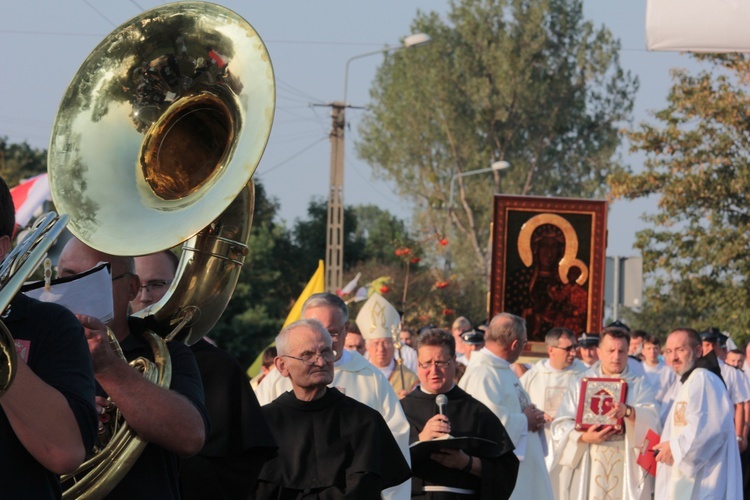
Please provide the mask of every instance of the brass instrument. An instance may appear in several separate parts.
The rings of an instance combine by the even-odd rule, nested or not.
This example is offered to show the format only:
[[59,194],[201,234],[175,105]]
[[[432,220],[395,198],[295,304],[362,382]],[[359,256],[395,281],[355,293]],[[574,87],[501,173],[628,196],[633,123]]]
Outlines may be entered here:
[[[58,216],[52,211],[37,220],[31,229],[4,259],[0,265],[0,311],[5,315],[11,301],[20,290],[24,283],[45,258],[49,249],[62,232],[68,221],[68,216]],[[5,325],[0,320],[0,397],[6,392],[12,383],[16,370],[16,356],[15,341]]]
[[[146,255],[185,242],[178,272],[165,298],[138,314],[152,316],[173,337],[192,343],[204,335],[217,321],[232,294],[246,252],[254,201],[251,177],[257,167],[269,137],[275,109],[275,82],[269,55],[258,33],[240,16],[224,7],[200,2],[185,2],[154,8],[130,20],[108,35],[85,60],[63,97],[53,129],[48,159],[50,188],[57,209],[70,216],[69,230],[89,247],[112,255]],[[74,474],[63,496],[99,498],[111,491],[136,460],[145,443],[117,417],[113,438]],[[148,379],[168,387],[170,375],[169,355],[161,337],[150,336],[157,370],[144,360],[133,361]]]

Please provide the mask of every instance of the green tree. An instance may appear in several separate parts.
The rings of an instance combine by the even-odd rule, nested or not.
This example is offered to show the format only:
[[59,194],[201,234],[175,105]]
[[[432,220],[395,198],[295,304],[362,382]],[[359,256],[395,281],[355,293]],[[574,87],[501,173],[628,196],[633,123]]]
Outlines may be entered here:
[[395,255],[395,247],[411,247],[416,244],[410,236],[405,222],[389,212],[374,205],[361,205],[352,207],[356,220],[356,227],[353,238],[364,243],[363,253],[365,259],[385,264],[401,264],[401,259]]
[[[618,54],[619,44],[605,28],[597,29],[583,18],[581,0],[466,0],[453,2],[445,21],[435,13],[419,13],[412,25],[413,31],[429,33],[433,43],[417,49],[397,51],[385,59],[371,90],[372,106],[361,124],[357,153],[372,165],[375,174],[393,182],[398,193],[416,203],[415,223],[421,235],[448,235],[453,261],[461,274],[485,289],[490,266],[491,195],[498,193],[587,197],[604,195],[607,175],[621,168],[614,155],[620,140],[617,125],[629,118],[638,81],[620,67]],[[449,208],[451,179],[459,174],[486,167],[495,160],[507,160],[513,165],[510,171],[456,178],[453,206]]]
[[[312,199],[308,206],[308,219],[296,219],[292,232],[294,244],[299,248],[300,252],[298,264],[306,268],[312,268],[311,274],[317,266],[320,259],[325,259],[327,228],[327,201],[320,199]],[[353,208],[349,206],[344,208],[344,257],[343,266],[345,271],[358,262],[364,260],[365,241],[357,235],[358,221]]]
[[10,187],[14,187],[23,180],[45,172],[46,170],[47,151],[33,148],[26,142],[20,144],[8,143],[7,137],[0,137],[0,175]]
[[652,226],[638,233],[636,245],[643,253],[645,273],[650,284],[645,291],[648,315],[658,314],[674,319],[675,323],[661,326],[665,330],[686,324],[700,329],[709,326],[716,326],[732,333],[737,341],[747,337],[750,330],[750,216],[750,137],[748,133],[750,110],[747,76],[750,72],[750,63],[744,54],[694,56],[707,63],[707,67],[696,74],[690,74],[683,70],[674,71],[667,107],[655,114],[656,124],[643,123],[630,134],[632,150],[642,152],[646,157],[642,171],[633,174],[619,173],[611,177],[612,194],[616,196],[631,199],[655,195],[659,197],[659,211],[643,218]]

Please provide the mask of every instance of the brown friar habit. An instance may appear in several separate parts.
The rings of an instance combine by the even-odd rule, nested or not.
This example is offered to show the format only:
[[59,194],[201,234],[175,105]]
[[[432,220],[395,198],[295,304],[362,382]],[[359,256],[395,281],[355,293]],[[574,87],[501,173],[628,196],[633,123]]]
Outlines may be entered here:
[[[499,444],[498,456],[481,458],[481,478],[460,470],[446,467],[430,459],[412,463],[414,477],[412,481],[412,498],[429,499],[480,499],[485,500],[508,499],[513,491],[518,473],[519,461],[513,452],[514,446],[504,427],[496,415],[483,404],[455,385],[445,395],[448,399],[446,413],[451,425],[450,435],[454,437],[480,437]],[[418,387],[401,401],[402,405],[410,425],[410,443],[416,442],[427,421],[439,412],[435,400],[438,394],[427,394]],[[438,485],[474,491],[473,495],[439,492],[423,492],[424,485]]]
[[278,444],[278,456],[266,462],[260,474],[255,499],[380,499],[382,490],[402,483],[412,475],[404,457],[383,418],[379,413],[365,405],[345,396],[335,388],[328,388],[321,398],[308,402],[298,400],[291,390],[261,408]]

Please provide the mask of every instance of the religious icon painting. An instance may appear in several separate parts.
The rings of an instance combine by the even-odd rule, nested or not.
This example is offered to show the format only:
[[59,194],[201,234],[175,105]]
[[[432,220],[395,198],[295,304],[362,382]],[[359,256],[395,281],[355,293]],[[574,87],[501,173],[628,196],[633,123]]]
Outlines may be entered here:
[[583,377],[581,381],[581,387],[575,424],[576,430],[585,431],[593,426],[606,425],[613,425],[617,434],[624,433],[623,418],[614,421],[606,415],[613,409],[616,403],[625,403],[627,394],[627,384],[625,380],[618,378],[605,378]]
[[548,330],[555,326],[568,327],[577,335],[584,332],[599,331],[602,324],[605,265],[607,201],[539,197],[496,195],[494,199],[494,214],[490,306],[490,317],[500,312],[508,312],[526,319],[529,344],[526,350],[535,351],[534,342],[543,342]]

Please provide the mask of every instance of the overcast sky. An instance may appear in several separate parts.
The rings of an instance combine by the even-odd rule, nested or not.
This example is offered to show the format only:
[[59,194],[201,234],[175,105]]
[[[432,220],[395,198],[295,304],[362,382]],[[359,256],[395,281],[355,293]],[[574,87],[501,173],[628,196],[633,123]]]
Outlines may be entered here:
[[[327,198],[330,162],[328,135],[330,128],[329,108],[313,105],[343,99],[345,61],[354,56],[396,44],[410,32],[410,25],[418,9],[446,13],[449,3],[443,0],[380,0],[376,1],[332,0],[246,0],[220,2],[246,18],[264,39],[272,59],[277,80],[277,111],[271,138],[256,175],[281,203],[281,217],[288,222],[304,217],[311,197]],[[142,11],[165,3],[152,0],[4,0],[0,9],[0,65],[4,77],[0,94],[0,136],[7,136],[11,142],[27,141],[34,147],[47,148],[51,128],[62,94],[79,66],[99,41],[116,27]],[[645,0],[584,0],[585,15],[598,25],[604,24],[622,41],[622,65],[639,76],[641,85],[636,101],[635,122],[649,119],[648,111],[663,108],[670,83],[669,68],[698,66],[685,55],[645,51]],[[373,203],[406,219],[411,210],[393,194],[390,185],[373,180],[369,166],[355,158],[353,145],[362,111],[349,110],[347,116],[351,127],[347,132],[345,162],[345,204]],[[644,227],[638,216],[655,208],[654,200],[634,202],[616,202],[610,206],[608,255],[636,255],[633,245],[636,231]],[[367,105],[369,88],[382,56],[376,55],[351,62],[347,100],[354,106]],[[625,154],[626,161],[637,171],[642,158]]]

